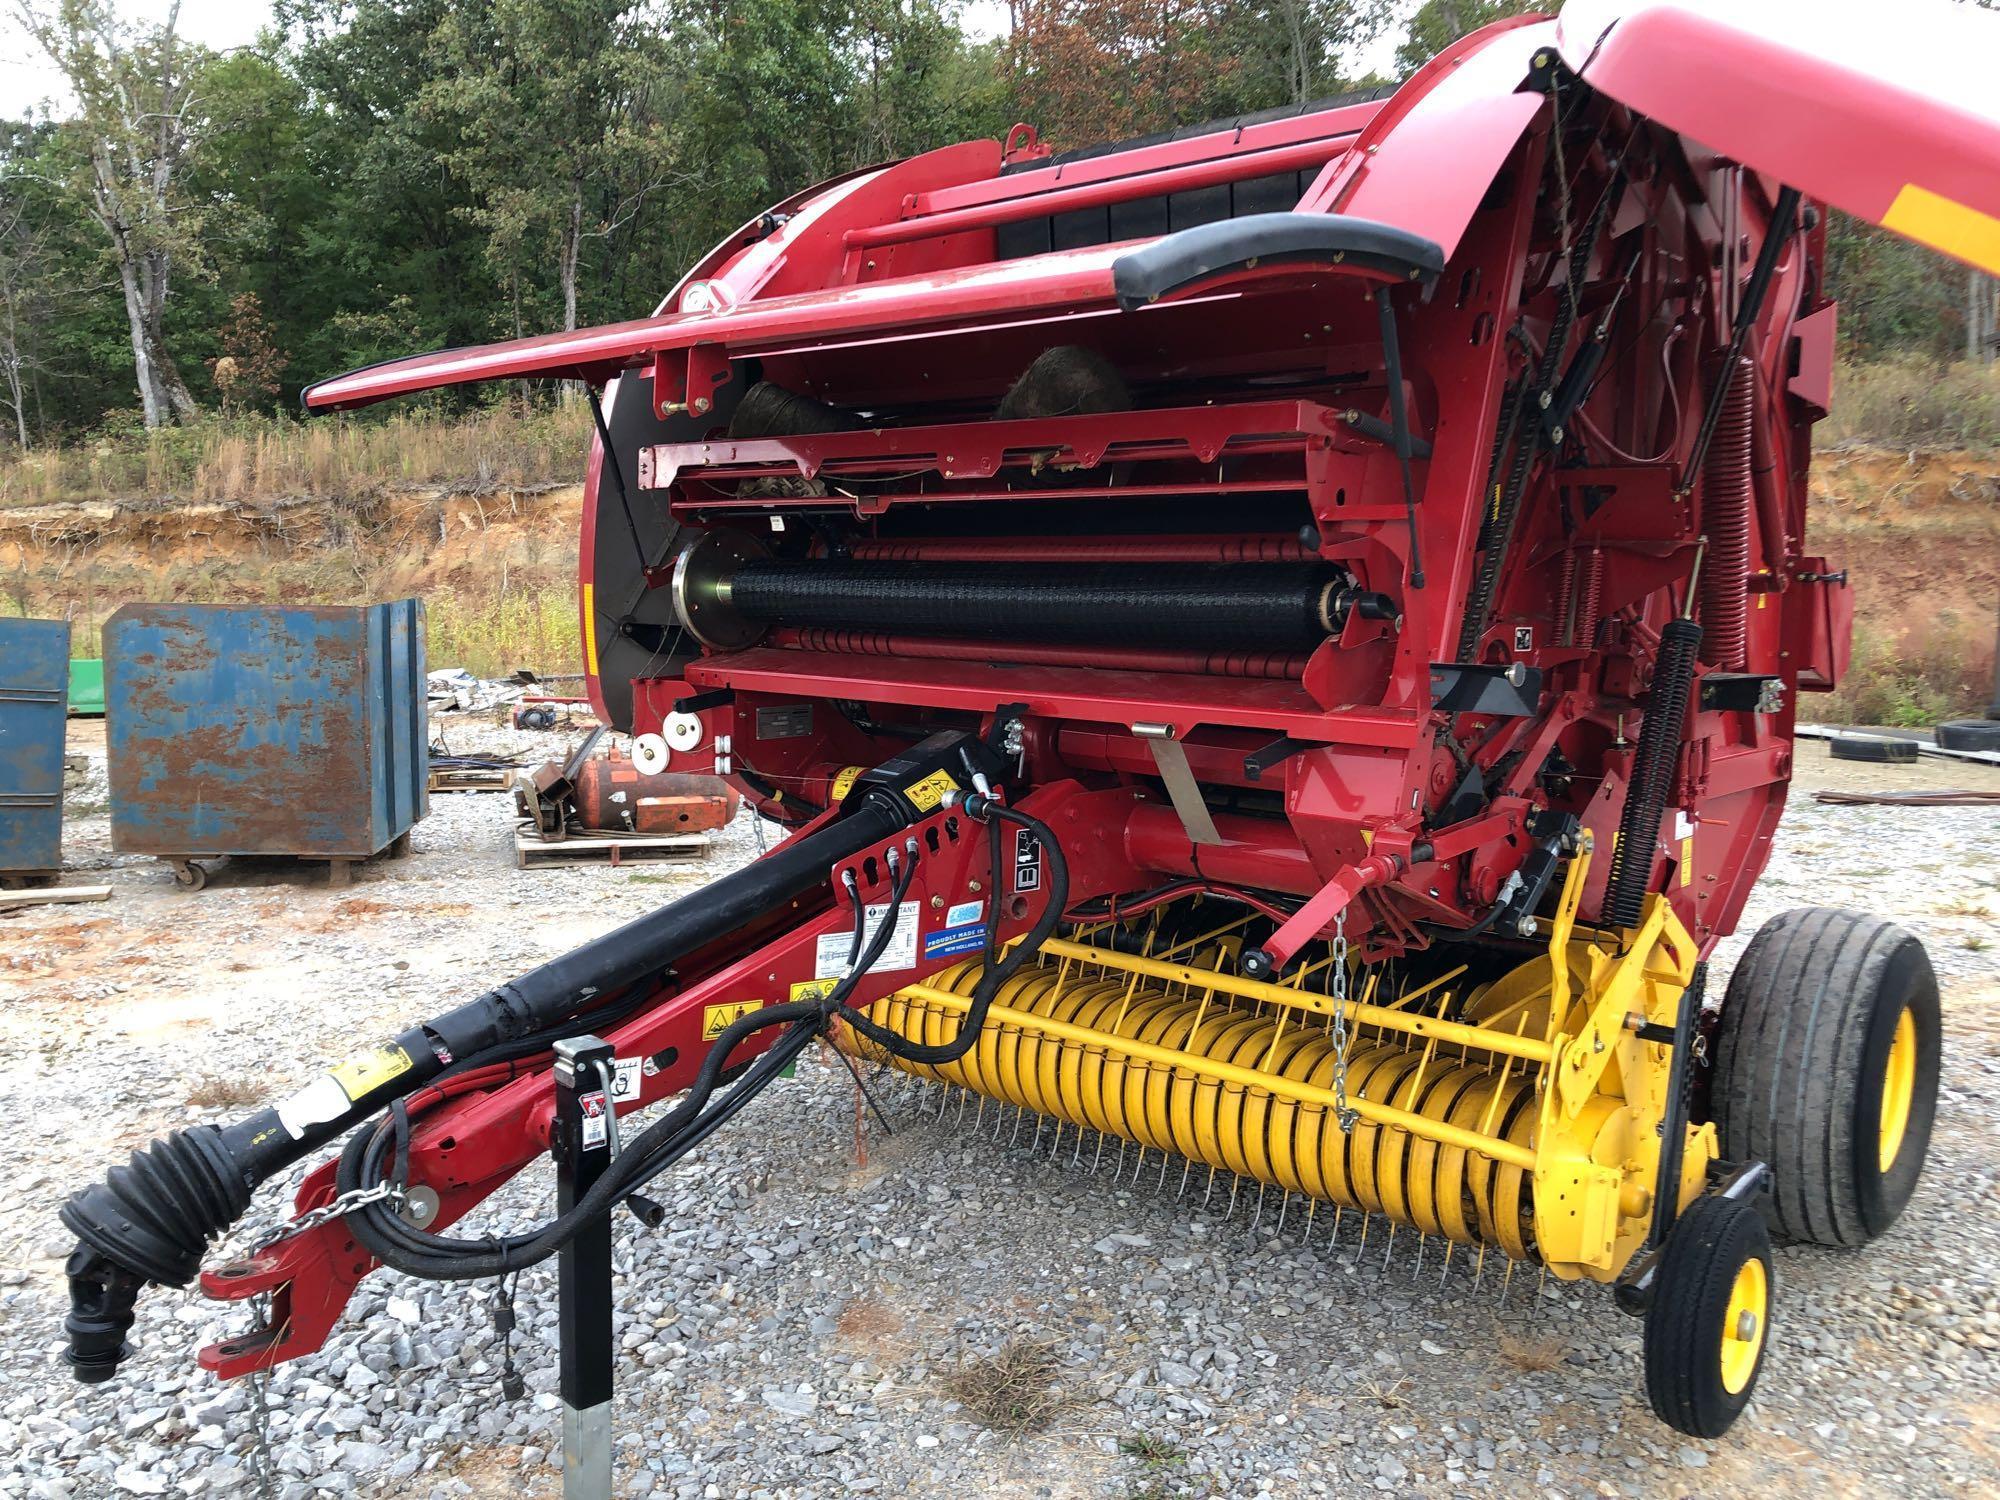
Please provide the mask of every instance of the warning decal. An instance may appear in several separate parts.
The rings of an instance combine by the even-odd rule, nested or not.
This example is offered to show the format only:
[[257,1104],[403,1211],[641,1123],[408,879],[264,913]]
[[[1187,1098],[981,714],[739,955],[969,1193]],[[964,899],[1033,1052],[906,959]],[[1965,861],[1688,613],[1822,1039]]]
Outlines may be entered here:
[[852,765],[844,768],[836,775],[831,785],[831,796],[834,803],[842,802],[864,770],[862,766]]
[[763,1003],[758,1000],[709,1004],[703,1011],[702,1039],[707,1042],[717,1039],[734,1022],[760,1008]]
[[377,1088],[409,1070],[412,1064],[408,1053],[400,1045],[390,1044],[352,1058],[330,1069],[330,1075],[340,1086],[350,1101],[358,1101]]
[[904,789],[904,795],[919,811],[930,812],[938,807],[946,793],[958,790],[958,784],[947,770],[938,770],[910,785]]
[[791,1002],[824,1000],[831,995],[838,982],[836,978],[819,978],[791,984],[789,998]]

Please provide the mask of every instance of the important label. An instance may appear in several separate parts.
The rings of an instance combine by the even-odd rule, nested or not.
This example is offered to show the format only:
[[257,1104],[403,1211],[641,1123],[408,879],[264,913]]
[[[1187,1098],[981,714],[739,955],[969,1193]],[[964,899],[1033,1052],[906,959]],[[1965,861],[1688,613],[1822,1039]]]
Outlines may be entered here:
[[922,812],[931,812],[939,806],[947,793],[958,790],[959,786],[950,773],[944,770],[938,770],[907,786],[904,794],[912,805]]
[[736,1021],[760,1008],[762,1001],[750,1000],[707,1005],[703,1010],[702,1040],[712,1041],[720,1037],[726,1029]]
[[1037,891],[1042,887],[1043,855],[1039,840],[1028,828],[1016,829],[1014,869],[1014,889],[1017,893]]
[[[913,968],[916,960],[919,923],[919,903],[907,900],[898,908],[893,929],[879,958],[871,967],[870,972],[891,972]],[[846,966],[853,943],[852,931],[822,934],[816,941],[815,970],[818,976],[838,975]],[[861,951],[865,953],[889,913],[888,903],[871,903],[865,909]]]
[[399,1045],[389,1044],[352,1058],[330,1069],[330,1075],[340,1086],[350,1101],[358,1101],[372,1091],[409,1070],[412,1064],[409,1054]]

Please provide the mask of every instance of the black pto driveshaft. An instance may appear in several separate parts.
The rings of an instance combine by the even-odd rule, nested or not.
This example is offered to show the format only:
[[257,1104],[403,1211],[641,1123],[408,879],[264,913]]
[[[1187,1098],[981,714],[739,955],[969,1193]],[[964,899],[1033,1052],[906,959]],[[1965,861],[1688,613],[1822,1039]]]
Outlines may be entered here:
[[960,780],[999,769],[978,741],[961,733],[935,735],[860,779],[834,822],[668,906],[642,916],[322,1075],[285,1101],[228,1126],[200,1125],[163,1137],[66,1202],[59,1216],[80,1241],[68,1264],[72,1309],[65,1321],[72,1369],[86,1383],[108,1380],[122,1360],[138,1291],[146,1284],[183,1286],[196,1274],[208,1243],[242,1216],[256,1187],[379,1110],[445,1073],[545,1051],[563,1036],[607,1022],[636,987],[638,1004],[675,963],[822,886],[835,865],[920,819],[936,804],[913,802],[908,790],[943,771]]

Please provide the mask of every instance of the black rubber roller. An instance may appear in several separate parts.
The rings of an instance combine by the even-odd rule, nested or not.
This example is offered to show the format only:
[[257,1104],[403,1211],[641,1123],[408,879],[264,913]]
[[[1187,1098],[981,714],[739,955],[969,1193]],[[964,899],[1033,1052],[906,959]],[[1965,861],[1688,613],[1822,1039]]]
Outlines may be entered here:
[[1603,925],[1629,929],[1639,923],[1650,884],[1659,831],[1682,742],[1683,727],[1703,632],[1699,623],[1677,618],[1662,628],[1659,652],[1633,763],[1601,914]]
[[1182,564],[1019,565],[825,561],[750,562],[737,569],[727,584],[727,606],[745,619],[769,625],[903,632],[990,640],[1183,646],[1214,650],[1309,651],[1337,628],[1345,575],[1324,565]]

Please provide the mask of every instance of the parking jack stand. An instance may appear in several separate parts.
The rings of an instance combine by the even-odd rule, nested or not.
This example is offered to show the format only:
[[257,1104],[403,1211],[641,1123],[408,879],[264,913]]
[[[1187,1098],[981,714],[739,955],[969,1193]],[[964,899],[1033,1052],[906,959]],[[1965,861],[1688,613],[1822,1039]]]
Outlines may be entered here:
[[[611,1399],[613,1382],[611,1216],[607,1215],[575,1237],[559,1254],[560,1395],[562,1402],[562,1467],[564,1500],[610,1500],[612,1493]],[[615,1049],[597,1037],[588,1035],[558,1042],[554,1049],[555,1114],[552,1147],[558,1174],[558,1212],[566,1214],[590,1189],[613,1159],[616,1125],[610,1086]]]

